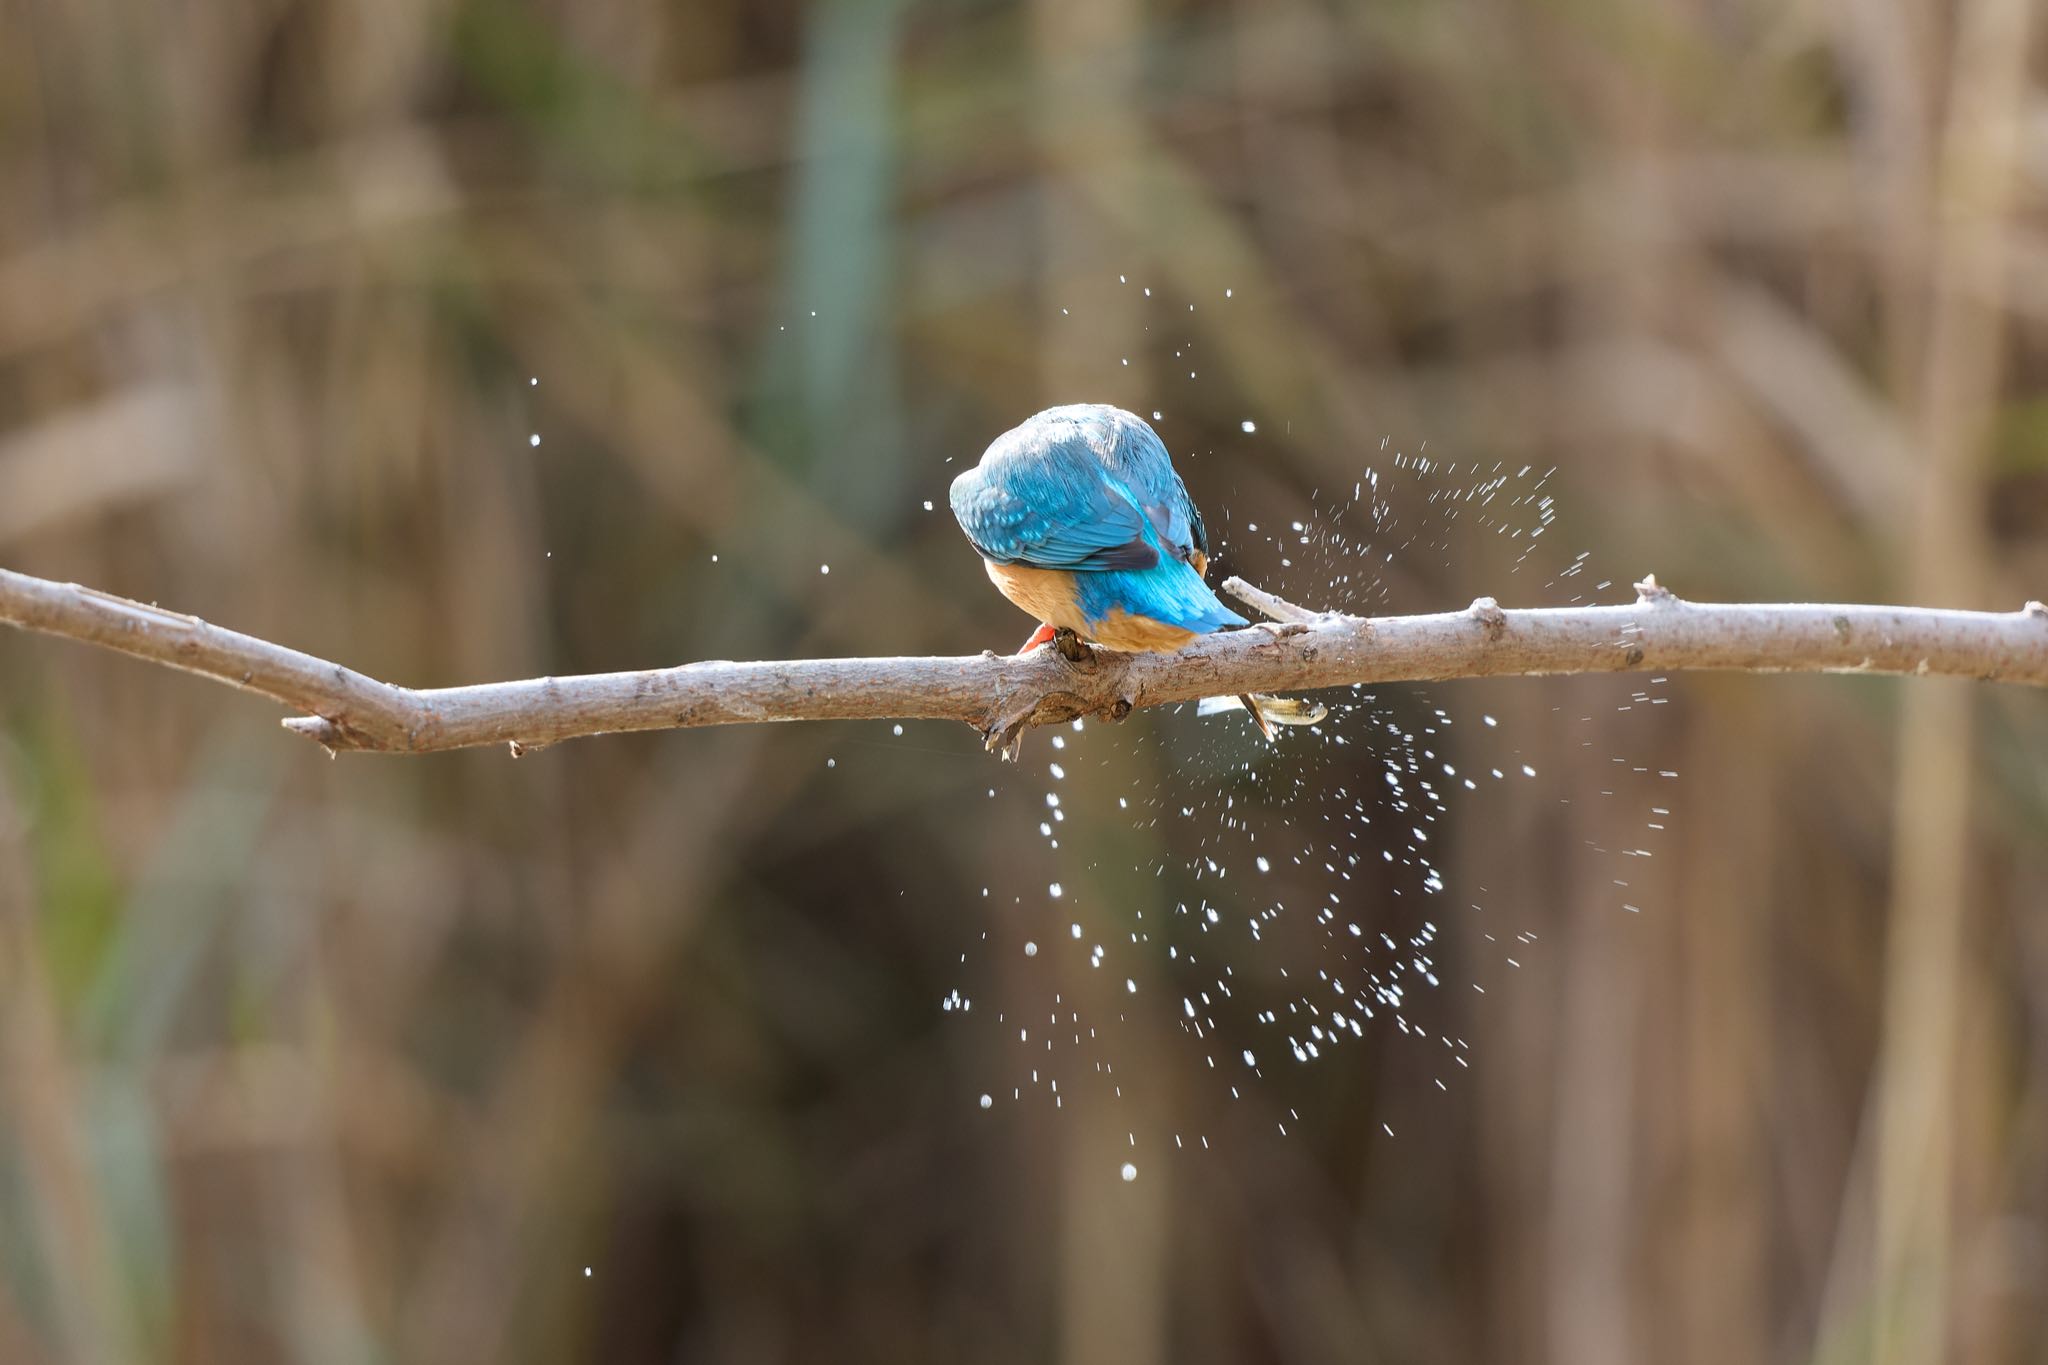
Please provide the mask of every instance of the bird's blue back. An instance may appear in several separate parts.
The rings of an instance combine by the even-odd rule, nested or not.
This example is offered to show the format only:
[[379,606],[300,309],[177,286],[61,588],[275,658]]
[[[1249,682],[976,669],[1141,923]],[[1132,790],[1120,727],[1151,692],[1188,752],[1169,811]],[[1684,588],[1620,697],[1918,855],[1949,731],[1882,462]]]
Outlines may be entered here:
[[1202,634],[1245,621],[1215,598],[1194,566],[1206,559],[1206,538],[1201,519],[1161,440],[1140,417],[1107,405],[1072,405],[1043,411],[992,442],[978,466],[962,473],[952,485],[950,500],[957,519],[978,551],[992,563],[1074,571],[1077,604],[1092,622],[1118,609]]

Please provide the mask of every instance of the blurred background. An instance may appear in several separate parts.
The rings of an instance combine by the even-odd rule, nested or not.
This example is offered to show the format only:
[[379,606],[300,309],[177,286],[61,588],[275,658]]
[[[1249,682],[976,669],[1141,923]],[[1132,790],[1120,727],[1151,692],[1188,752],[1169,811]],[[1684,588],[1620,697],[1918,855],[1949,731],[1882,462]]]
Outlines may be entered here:
[[[1455,764],[1528,762],[1542,778],[1446,809],[1430,837],[1449,892],[1430,951],[1444,986],[1316,1063],[1219,1083],[1249,1021],[1196,1038],[1154,938],[1212,844],[1328,823],[1383,764],[1363,730],[1258,753],[1235,719],[1148,718],[1074,738],[1069,808],[1209,803],[1187,818],[1046,821],[1048,735],[1005,770],[960,726],[770,727],[584,740],[539,753],[326,759],[257,699],[65,642],[0,632],[0,1358],[9,1361],[2027,1361],[2048,1352],[2048,712],[2034,692],[1928,681],[1722,676],[1616,678],[1389,688],[1379,715],[1461,718],[1432,742]],[[2025,0],[1225,2],[824,0],[821,4],[333,0],[183,6],[14,2],[0,44],[0,563],[172,606],[415,686],[735,658],[1011,649],[1030,624],[991,591],[944,509],[947,481],[997,433],[1047,403],[1094,399],[1154,413],[1236,570],[1315,605],[1375,610],[1622,599],[1644,571],[1693,599],[1873,600],[2008,609],[2048,593],[2048,132],[2039,17]],[[1412,538],[1294,566],[1273,532],[1423,445],[1437,459],[1545,482],[1548,571],[1508,572],[1505,544],[1412,479],[1382,486]],[[1400,937],[1414,930],[1384,821],[1356,832],[1363,871],[1288,864],[1289,895]],[[1040,886],[1065,877],[1076,928],[1121,956],[1092,974]],[[1043,1065],[1032,1026],[1088,1017]]]

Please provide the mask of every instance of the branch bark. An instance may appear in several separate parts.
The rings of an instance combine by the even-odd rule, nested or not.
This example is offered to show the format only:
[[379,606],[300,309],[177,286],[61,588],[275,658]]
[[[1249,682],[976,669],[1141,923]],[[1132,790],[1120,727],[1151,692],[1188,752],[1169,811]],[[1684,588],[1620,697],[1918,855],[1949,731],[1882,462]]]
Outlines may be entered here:
[[506,743],[516,755],[559,740],[606,733],[787,720],[940,719],[969,723],[996,749],[1011,751],[1024,729],[1090,716],[1119,720],[1136,709],[1219,696],[1464,677],[1630,671],[1735,670],[1946,675],[2048,687],[2048,607],[2036,601],[2010,614],[1866,605],[1689,603],[1645,579],[1632,605],[1506,610],[1484,597],[1462,612],[1378,618],[1311,612],[1231,578],[1224,589],[1276,620],[1200,639],[1174,655],[1127,655],[1093,648],[1077,662],[1047,648],[1022,656],[913,657],[695,663],[672,668],[428,689],[395,687],[323,659],[151,605],[0,569],[0,621],[33,631],[80,640],[250,690],[303,713],[281,723],[330,750],[420,753]]

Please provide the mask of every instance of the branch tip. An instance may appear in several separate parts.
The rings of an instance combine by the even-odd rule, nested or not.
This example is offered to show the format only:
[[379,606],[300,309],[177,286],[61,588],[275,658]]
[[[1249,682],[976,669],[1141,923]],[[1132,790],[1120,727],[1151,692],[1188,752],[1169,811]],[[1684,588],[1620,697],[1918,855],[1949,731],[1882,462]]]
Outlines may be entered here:
[[1298,606],[1278,596],[1256,587],[1241,577],[1233,576],[1222,582],[1223,590],[1260,613],[1278,622],[1308,625],[1319,619],[1322,614]]
[[337,758],[342,750],[371,747],[360,742],[350,730],[331,719],[323,716],[312,715],[281,718],[280,723],[284,729],[318,744],[327,754],[330,759]]
[[339,747],[329,741],[329,736],[333,731],[330,723],[319,717],[285,717],[280,720],[281,727],[288,731],[310,739],[321,747],[331,761],[338,758]]

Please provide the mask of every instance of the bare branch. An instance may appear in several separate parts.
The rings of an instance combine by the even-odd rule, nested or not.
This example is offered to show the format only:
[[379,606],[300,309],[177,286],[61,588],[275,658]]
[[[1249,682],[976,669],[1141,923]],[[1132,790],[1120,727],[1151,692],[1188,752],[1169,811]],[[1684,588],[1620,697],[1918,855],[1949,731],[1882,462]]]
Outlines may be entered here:
[[1090,648],[1072,662],[1050,647],[1022,656],[917,657],[697,663],[665,669],[415,690],[376,681],[334,663],[141,603],[0,569],[0,622],[96,644],[256,692],[305,713],[282,724],[328,748],[414,753],[505,743],[517,754],[564,739],[603,733],[787,720],[944,719],[970,723],[996,748],[1009,748],[1025,728],[1092,716],[1120,720],[1134,709],[1221,696],[1458,677],[1677,670],[1812,671],[1954,676],[2048,686],[2048,608],[2034,601],[2018,612],[1994,613],[1861,605],[1686,603],[1647,578],[1629,605],[1504,610],[1488,597],[1459,612],[1375,619],[1309,612],[1234,579],[1225,588],[1283,622],[1208,636],[1171,655],[1128,655]]

